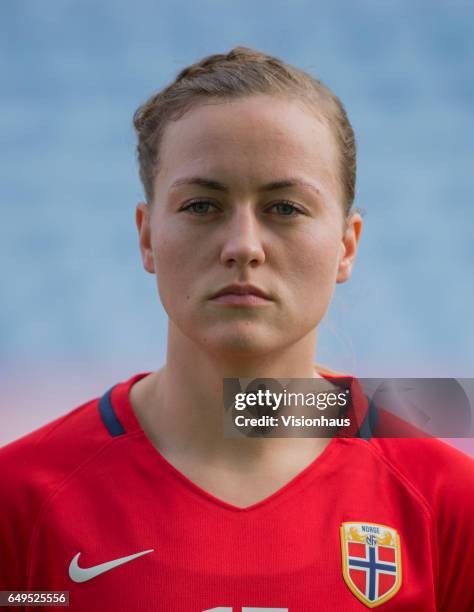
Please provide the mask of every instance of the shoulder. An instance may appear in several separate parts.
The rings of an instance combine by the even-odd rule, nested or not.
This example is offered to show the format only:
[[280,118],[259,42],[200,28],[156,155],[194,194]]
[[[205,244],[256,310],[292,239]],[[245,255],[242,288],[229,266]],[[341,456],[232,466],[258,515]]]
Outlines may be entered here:
[[[461,499],[474,511],[474,459],[450,445],[436,438],[410,438],[373,438],[370,442],[370,446],[399,478],[424,498],[434,514],[438,515],[450,508],[453,513],[459,512]],[[470,500],[464,500],[465,495],[470,495]]]
[[[103,394],[82,404],[63,415],[0,449],[0,497],[3,505],[0,514],[0,589],[6,586],[23,591],[27,580],[27,570],[31,541],[36,529],[50,504],[60,492],[97,461],[105,466],[108,451],[113,445],[136,439],[138,425],[131,411],[124,410],[131,385],[148,373],[141,373],[114,385]],[[122,409],[121,417],[116,411],[117,406]],[[1,563],[1,559],[7,559],[9,563]]]
[[27,562],[29,546],[34,528],[43,508],[60,487],[77,469],[109,443],[110,437],[106,428],[102,422],[98,411],[99,397],[87,402],[32,432],[0,448],[0,498],[2,502],[2,510],[0,514],[0,559],[7,559],[8,563],[0,563],[0,587],[21,590],[25,588]]
[[0,513],[0,536],[2,528],[13,518],[17,519],[21,516],[25,528],[32,524],[43,506],[67,479],[78,473],[119,440],[129,439],[128,431],[118,418],[111,398],[127,398],[131,385],[146,374],[141,373],[113,385],[98,397],[89,400],[43,426],[0,448],[0,497],[2,501],[2,513]]
[[368,445],[392,471],[401,482],[416,495],[427,508],[431,516],[430,522],[433,536],[437,587],[437,599],[441,610],[453,609],[466,610],[474,609],[474,592],[470,570],[474,556],[474,459],[441,440],[432,438],[373,438]]
[[20,491],[31,494],[31,489],[37,487],[41,492],[42,497],[46,496],[65,478],[84,461],[111,440],[98,411],[99,398],[94,398],[30,433],[0,448],[0,496],[5,500],[13,500]]
[[128,396],[132,385],[149,373],[145,372],[133,376],[126,380],[114,384],[100,396],[89,400],[56,419],[26,435],[0,448],[0,498],[7,501],[3,506],[3,515],[12,505],[16,508],[24,503],[28,504],[31,516],[40,503],[45,500],[71,475],[77,472],[118,440],[127,439],[126,433],[139,426],[130,410],[125,410],[121,415],[127,420],[122,423],[116,414],[117,404],[122,408],[124,404],[128,405]]

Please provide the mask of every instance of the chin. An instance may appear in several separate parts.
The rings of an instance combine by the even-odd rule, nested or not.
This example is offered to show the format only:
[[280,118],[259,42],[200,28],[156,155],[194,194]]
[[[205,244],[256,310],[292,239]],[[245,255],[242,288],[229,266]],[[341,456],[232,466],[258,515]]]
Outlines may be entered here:
[[223,357],[253,357],[267,354],[275,350],[282,348],[282,341],[281,334],[270,334],[262,330],[255,329],[256,326],[247,323],[246,329],[234,330],[220,330],[220,332],[213,331],[203,337],[196,339],[203,349],[222,356]]

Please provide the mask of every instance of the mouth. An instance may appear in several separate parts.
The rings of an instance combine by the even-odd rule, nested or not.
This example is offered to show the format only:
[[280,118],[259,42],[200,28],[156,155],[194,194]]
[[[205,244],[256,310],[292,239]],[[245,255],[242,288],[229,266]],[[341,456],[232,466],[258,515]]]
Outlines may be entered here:
[[272,300],[268,293],[256,286],[247,284],[238,284],[234,283],[223,288],[213,295],[211,299],[214,303],[230,305],[247,306],[251,306],[268,305]]
[[210,300],[214,303],[225,305],[238,306],[256,306],[267,305],[271,303],[271,300],[251,293],[245,294],[226,293],[215,297]]

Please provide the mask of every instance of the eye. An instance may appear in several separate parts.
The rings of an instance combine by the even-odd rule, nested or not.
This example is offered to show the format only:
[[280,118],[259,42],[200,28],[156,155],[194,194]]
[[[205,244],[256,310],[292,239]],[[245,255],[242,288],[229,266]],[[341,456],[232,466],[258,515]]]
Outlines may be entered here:
[[299,208],[289,201],[283,200],[283,201],[275,203],[270,208],[276,207],[280,207],[280,210],[287,211],[278,216],[297,216],[305,213]]
[[217,208],[213,203],[208,200],[196,200],[181,208],[181,210],[190,210],[195,214],[199,216],[204,216],[208,211],[208,206],[214,206],[217,210]]
[[[217,211],[217,207],[209,200],[196,200],[191,202],[182,208],[180,209],[183,211],[188,210],[199,216],[205,216],[209,211],[209,206],[214,207]],[[305,213],[290,201],[283,200],[275,203],[269,208],[279,207],[280,212],[278,216],[294,217]]]

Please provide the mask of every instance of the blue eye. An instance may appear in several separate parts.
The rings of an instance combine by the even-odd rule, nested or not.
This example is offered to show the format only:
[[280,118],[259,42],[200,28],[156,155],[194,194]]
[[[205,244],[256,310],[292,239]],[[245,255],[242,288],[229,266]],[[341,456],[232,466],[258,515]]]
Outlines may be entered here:
[[207,210],[198,209],[200,208],[198,207],[207,207],[210,205],[216,207],[210,201],[206,200],[197,200],[192,202],[180,210],[192,210],[196,214],[203,217],[202,213],[206,214]]
[[[213,206],[216,210],[217,208],[210,200],[197,200],[190,203],[181,209],[182,211],[188,210],[192,211],[195,215],[204,216],[209,212],[209,206]],[[297,207],[290,201],[283,200],[275,203],[269,208],[280,207],[280,212],[279,216],[293,217],[303,214],[305,213]],[[283,208],[283,212],[281,212]]]
[[284,201],[278,202],[272,205],[272,209],[274,206],[285,207],[288,212],[285,212],[278,216],[296,216],[304,213],[290,201]]

